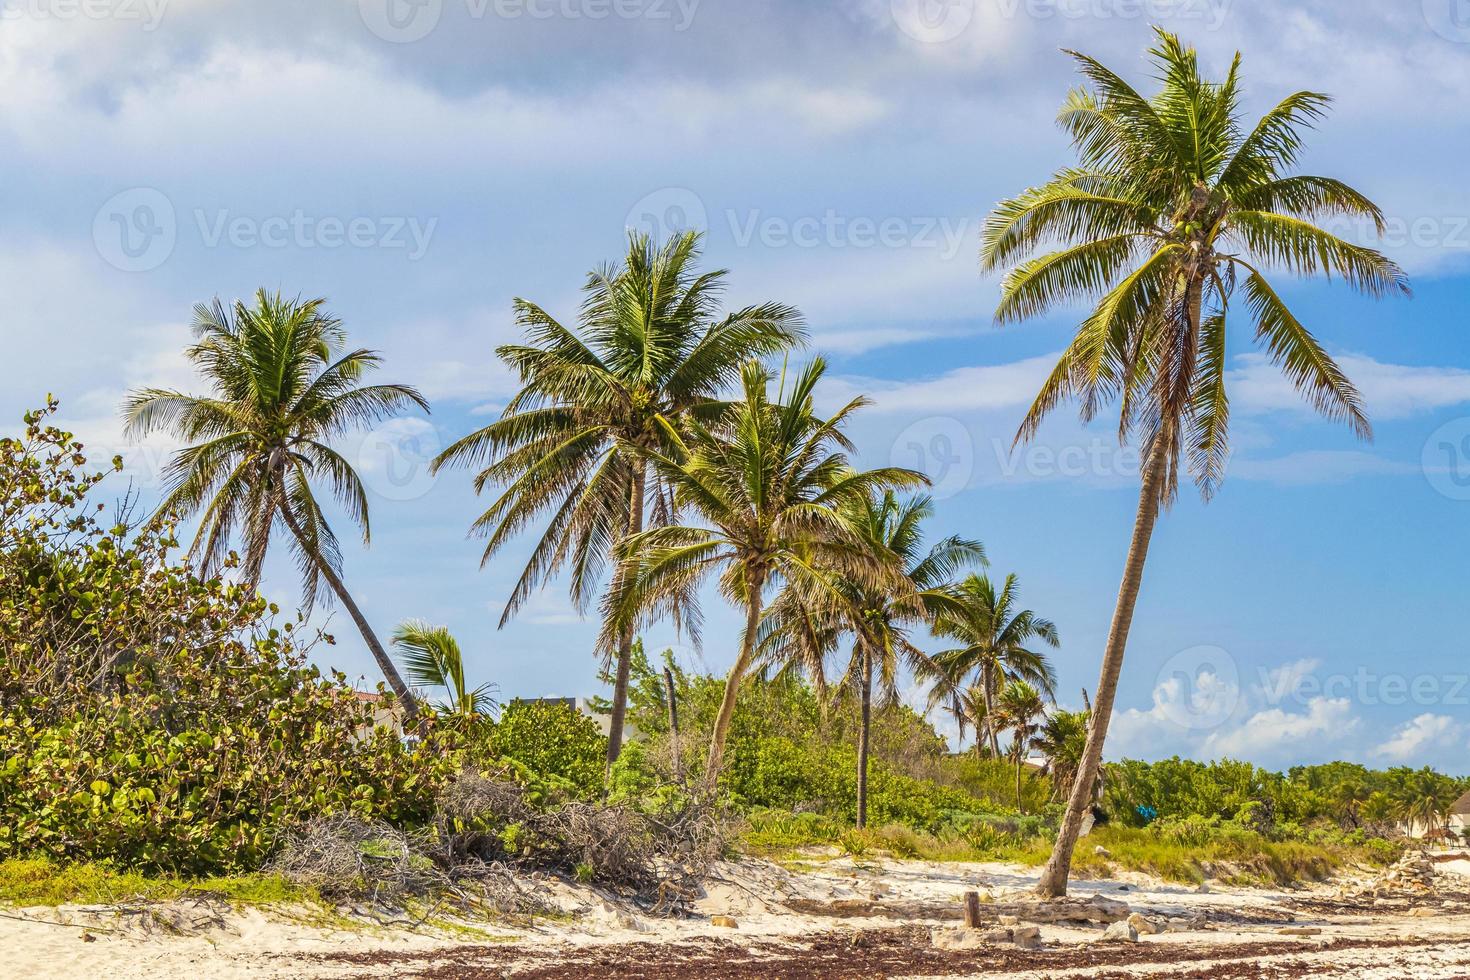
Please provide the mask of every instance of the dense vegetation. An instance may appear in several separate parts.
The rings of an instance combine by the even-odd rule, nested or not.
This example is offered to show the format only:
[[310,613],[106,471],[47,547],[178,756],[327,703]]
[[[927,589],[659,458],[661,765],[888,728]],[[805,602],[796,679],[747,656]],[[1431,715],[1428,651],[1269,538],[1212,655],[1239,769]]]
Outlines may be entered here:
[[[355,348],[323,302],[258,293],[253,303],[200,305],[189,355],[208,391],[138,390],[124,409],[130,433],[168,432],[184,441],[152,516],[135,522],[129,497],[106,522],[82,448],[38,411],[0,449],[0,850],[16,877],[51,878],[52,861],[96,861],[180,876],[250,871],[325,826],[348,834],[349,850],[388,833],[442,864],[525,862],[650,888],[654,848],[707,852],[722,838],[707,828],[732,813],[752,846],[773,850],[814,843],[944,857],[1050,858],[1040,891],[1064,892],[1077,836],[1090,810],[1109,860],[1182,878],[1315,876],[1345,857],[1387,858],[1402,827],[1443,833],[1449,806],[1468,786],[1433,772],[1333,764],[1272,773],[1239,762],[1100,763],[1153,525],[1184,471],[1213,494],[1227,458],[1226,319],[1243,306],[1270,358],[1317,409],[1368,433],[1359,394],[1256,267],[1335,275],[1372,296],[1407,291],[1393,262],[1311,225],[1324,214],[1382,215],[1346,184],[1294,173],[1303,128],[1323,115],[1325,96],[1298,92],[1250,128],[1239,115],[1236,63],[1221,83],[1202,80],[1194,51],[1162,31],[1153,56],[1162,88],[1146,99],[1094,59],[1077,56],[1093,90],[1073,93],[1061,112],[1079,163],[996,208],[985,228],[982,265],[1007,269],[998,320],[1020,320],[1081,299],[1097,302],[1020,427],[1025,438],[1064,400],[1080,400],[1085,418],[1120,400],[1120,433],[1137,438],[1145,461],[1139,513],[1094,703],[1072,713],[1053,703],[1055,624],[1022,605],[1015,576],[989,578],[978,539],[925,540],[933,509],[919,472],[860,468],[845,429],[866,398],[820,413],[824,361],[785,362],[807,337],[799,311],[775,302],[722,311],[723,271],[699,272],[700,236],[631,237],[623,261],[591,272],[574,326],[517,299],[522,342],[497,349],[522,386],[495,422],[455,443],[434,464],[470,468],[495,496],[471,530],[485,534],[487,560],[522,532],[541,530],[503,616],[562,571],[580,608],[601,604],[597,654],[609,664],[611,737],[567,705],[493,701],[492,684],[470,689],[463,650],[446,628],[411,619],[393,635],[396,663],[344,583],[341,554],[324,499],[369,540],[368,494],[333,439],[428,403],[411,386],[364,384],[379,355]],[[300,567],[305,613],[330,594],[346,609],[392,691],[374,703],[309,664],[327,638],[257,594],[263,562],[283,541]],[[710,677],[648,662],[636,633],[671,618],[697,637],[706,584],[745,616],[731,671]],[[900,676],[920,677],[976,747],[959,755],[898,694]],[[400,712],[406,732],[373,727],[373,704]],[[180,518],[197,522],[182,558],[173,534]],[[403,676],[448,695],[432,705]],[[625,744],[625,716],[641,735]]]
[[[339,675],[323,675],[305,661],[322,637],[281,616],[251,589],[199,577],[173,560],[169,530],[132,529],[124,514],[107,526],[94,499],[106,474],[89,470],[79,444],[48,424],[50,408],[28,415],[24,435],[0,442],[0,808],[0,857],[16,860],[101,861],[160,874],[200,876],[258,870],[305,821],[342,813],[410,831],[434,828],[447,787],[463,772],[492,772],[520,787],[525,804],[545,809],[603,798],[606,740],[593,721],[564,705],[512,701],[494,717],[446,705],[411,746],[371,723],[371,712]],[[860,704],[849,688],[822,693],[795,671],[747,680],[731,719],[722,800],[743,825],[746,845],[778,853],[807,843],[935,857],[1040,860],[1055,829],[1081,729],[1042,724],[1034,738],[1055,764],[1021,772],[1019,810],[1012,762],[987,750],[952,753],[925,717],[898,703],[873,711],[868,804],[873,830],[854,832]],[[1425,770],[1374,771],[1343,763],[1271,773],[1243,763],[1171,761],[1108,766],[1098,837],[1121,863],[1194,879],[1210,861],[1243,877],[1318,874],[1343,855],[1388,858],[1399,821],[1438,822],[1466,784]],[[609,782],[611,805],[664,814],[694,796],[709,734],[724,700],[724,678],[683,672],[667,653],[662,664],[651,664],[639,643],[630,651],[629,718],[640,734],[622,755]],[[8,874],[54,881],[54,869],[11,863]],[[524,833],[497,825],[508,845],[526,849]],[[670,726],[670,680],[680,728]]]

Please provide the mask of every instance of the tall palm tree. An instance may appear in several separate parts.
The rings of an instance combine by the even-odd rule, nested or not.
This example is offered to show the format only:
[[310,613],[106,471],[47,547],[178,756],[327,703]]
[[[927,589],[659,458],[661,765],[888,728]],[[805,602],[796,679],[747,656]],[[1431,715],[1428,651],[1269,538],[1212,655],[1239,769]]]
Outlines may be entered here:
[[958,603],[945,610],[936,623],[936,635],[958,641],[961,645],[934,655],[926,675],[935,682],[930,697],[931,706],[947,701],[963,726],[965,718],[976,728],[977,750],[988,740],[992,756],[1000,756],[994,699],[1002,687],[1012,681],[1023,681],[1040,689],[1048,698],[1054,694],[1055,673],[1047,654],[1034,648],[1038,642],[1056,649],[1061,644],[1056,626],[1029,609],[1019,609],[1019,583],[1015,574],[1009,574],[998,591],[987,575],[973,575],[961,582],[956,592]]
[[212,389],[206,396],[150,387],[133,393],[123,408],[127,434],[135,438],[163,429],[192,444],[176,454],[166,470],[168,492],[152,520],[202,518],[189,552],[205,575],[218,571],[236,535],[244,545],[243,567],[248,585],[256,586],[276,523],[284,525],[303,578],[304,602],[314,605],[322,579],[347,610],[410,721],[417,717],[416,701],[341,578],[339,544],[318,501],[315,485],[323,481],[348,516],[361,530],[364,544],[371,542],[367,496],[351,463],[330,446],[332,439],[416,407],[429,411],[418,391],[404,385],[363,385],[362,378],[382,360],[366,348],[342,352],[347,337],[340,321],[326,312],[323,300],[288,299],[259,290],[252,308],[242,302],[196,306],[194,329],[196,340],[186,354]]
[[[497,354],[518,374],[522,387],[495,422],[450,445],[433,464],[477,467],[476,491],[498,486],[502,491],[472,527],[488,538],[483,561],[488,562],[518,533],[541,518],[549,518],[500,618],[502,627],[532,594],[570,562],[572,599],[584,611],[596,597],[612,547],[625,536],[671,520],[670,495],[650,480],[643,451],[660,447],[688,415],[719,412],[718,397],[737,378],[742,362],[803,344],[806,333],[799,313],[789,306],[767,302],[721,316],[719,309],[726,271],[697,272],[701,236],[688,231],[657,247],[647,235],[632,234],[621,266],[603,266],[588,275],[577,327],[566,327],[537,304],[517,298],[514,309],[526,342],[498,347]],[[633,637],[631,627],[606,639],[616,667],[607,765],[617,759],[622,745]]]
[[1045,703],[1037,689],[1023,681],[1010,681],[998,694],[995,704],[997,727],[1010,730],[1012,738],[1009,749],[1015,769],[1015,789],[1017,810],[1024,813],[1022,794],[1022,773],[1033,738],[1038,728],[1038,720],[1044,713]]
[[1093,88],[1072,92],[1058,117],[1080,157],[1076,166],[996,207],[983,232],[982,265],[987,271],[1009,266],[996,316],[1000,323],[1020,321],[1081,300],[1097,300],[1023,421],[1017,440],[1030,438],[1055,406],[1076,397],[1085,421],[1114,399],[1120,401],[1120,439],[1138,435],[1143,461],[1139,509],[1101,670],[1089,740],[1057,841],[1037,889],[1045,897],[1065,894],[1071,859],[1098,771],[1152,530],[1161,506],[1173,499],[1181,466],[1190,471],[1207,499],[1222,479],[1228,454],[1226,325],[1238,295],[1267,355],[1315,408],[1366,438],[1371,432],[1358,392],[1325,350],[1287,306],[1263,270],[1273,267],[1298,276],[1339,275],[1349,286],[1375,297],[1408,292],[1405,274],[1378,251],[1341,240],[1313,222],[1330,215],[1366,216],[1383,229],[1382,211],[1362,194],[1336,179],[1294,173],[1306,129],[1324,114],[1330,99],[1316,92],[1297,92],[1281,102],[1252,127],[1244,124],[1239,107],[1239,54],[1221,83],[1202,79],[1195,51],[1161,30],[1151,57],[1162,86],[1150,99],[1092,57],[1071,51]]
[[769,660],[806,670],[821,691],[826,687],[825,662],[844,636],[852,639],[842,687],[857,691],[860,710],[857,771],[856,825],[861,830],[867,823],[867,786],[874,682],[885,706],[898,700],[898,680],[901,668],[921,669],[929,659],[910,639],[911,627],[931,624],[944,610],[956,607],[952,577],[963,567],[986,562],[981,543],[953,535],[923,550],[923,523],[934,515],[932,499],[925,494],[902,500],[891,490],[887,491],[851,501],[840,508],[841,516],[880,561],[899,561],[901,588],[875,588],[834,574],[829,591],[815,592],[791,585],[781,591],[762,625],[762,651]]
[[927,482],[921,473],[896,468],[856,471],[845,454],[852,448],[841,427],[867,400],[857,397],[828,419],[815,414],[813,393],[826,368],[819,358],[796,374],[789,395],[771,398],[772,373],[758,362],[748,362],[741,370],[742,398],[708,424],[691,417],[685,436],[672,436],[669,451],[646,450],[659,476],[673,491],[675,510],[702,519],[703,525],[667,525],[629,536],[617,550],[626,570],[608,601],[609,627],[624,631],[676,604],[692,611],[688,621],[697,638],[698,622],[694,590],[716,570],[721,595],[746,610],[746,624],[738,657],[727,678],[712,735],[705,777],[707,787],[713,787],[722,768],[725,745],[738,691],[754,659],[766,593],[785,584],[817,593],[831,593],[837,576],[871,587],[899,587],[898,561],[878,558],[840,511],[884,489],[920,486]]
[[463,654],[457,641],[446,626],[430,624],[423,620],[414,619],[401,623],[394,632],[391,643],[399,651],[406,671],[414,684],[423,687],[442,687],[448,691],[449,700],[440,707],[445,713],[471,718],[485,715],[495,708],[493,693],[495,685],[486,683],[471,690],[466,681]]

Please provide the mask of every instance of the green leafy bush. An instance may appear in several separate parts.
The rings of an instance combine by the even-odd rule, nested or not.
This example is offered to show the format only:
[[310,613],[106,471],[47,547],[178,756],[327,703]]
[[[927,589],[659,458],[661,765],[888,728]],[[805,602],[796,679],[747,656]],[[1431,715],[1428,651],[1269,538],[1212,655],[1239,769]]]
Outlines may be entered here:
[[502,711],[498,720],[489,728],[484,747],[488,760],[514,763],[517,781],[535,783],[582,798],[593,798],[602,792],[608,742],[596,722],[569,704],[554,702],[511,701]]
[[0,442],[0,856],[99,859],[167,873],[220,873],[257,868],[289,824],[309,816],[348,810],[366,818],[406,822],[428,819],[437,781],[457,763],[431,736],[419,750],[407,750],[394,735],[372,728],[371,715],[340,675],[324,679],[296,645],[298,624],[274,625],[276,611],[247,588],[195,577],[171,559],[168,529],[149,529],[129,538],[128,527],[101,528],[86,498],[105,474],[86,471],[81,446],[45,422],[52,409],[27,415],[25,437]]

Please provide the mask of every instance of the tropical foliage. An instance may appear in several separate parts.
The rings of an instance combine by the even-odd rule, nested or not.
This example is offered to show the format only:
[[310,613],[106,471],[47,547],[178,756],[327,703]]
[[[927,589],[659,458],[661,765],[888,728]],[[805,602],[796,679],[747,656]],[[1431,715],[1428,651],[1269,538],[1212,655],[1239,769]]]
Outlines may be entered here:
[[1267,272],[1336,277],[1374,298],[1409,292],[1403,271],[1376,250],[1346,241],[1316,223],[1341,214],[1367,219],[1383,231],[1383,213],[1367,197],[1338,180],[1296,172],[1306,130],[1326,113],[1328,96],[1306,90],[1287,97],[1252,126],[1241,117],[1239,55],[1220,82],[1203,78],[1195,51],[1161,29],[1150,56],[1161,88],[1149,98],[1094,58],[1072,52],[1090,87],[1071,92],[1058,115],[1079,159],[1046,182],[996,206],[982,234],[982,268],[1006,269],[996,321],[1017,322],[1085,302],[1092,306],[1022,422],[1018,438],[1030,438],[1056,406],[1075,399],[1085,421],[1117,401],[1120,439],[1137,438],[1144,462],[1137,520],[1096,694],[1089,742],[1081,762],[1056,849],[1038,890],[1045,896],[1064,894],[1071,858],[1096,778],[1151,535],[1159,508],[1173,498],[1181,469],[1190,473],[1207,499],[1222,480],[1228,455],[1227,328],[1232,314],[1244,314],[1269,359],[1314,408],[1365,437],[1371,432],[1360,395],[1319,341],[1287,306]]
[[962,567],[985,562],[982,545],[956,535],[923,550],[924,522],[933,516],[933,501],[925,495],[902,500],[890,490],[883,493],[847,503],[839,511],[863,545],[877,557],[893,556],[899,562],[902,588],[874,587],[833,573],[829,589],[817,593],[793,583],[781,592],[762,624],[762,656],[783,668],[804,670],[821,693],[827,689],[827,660],[846,640],[851,653],[841,679],[841,690],[856,692],[860,708],[856,795],[857,827],[866,826],[867,775],[874,686],[878,687],[881,711],[897,704],[901,670],[924,670],[931,661],[914,642],[913,628],[932,626],[936,618],[959,605],[952,578]]
[[904,596],[906,588],[895,557],[874,552],[842,514],[843,507],[859,505],[884,488],[920,486],[926,479],[916,472],[894,468],[859,471],[850,466],[844,424],[867,400],[858,397],[825,419],[815,411],[814,391],[826,367],[820,359],[801,369],[772,398],[773,373],[756,361],[741,368],[741,399],[707,422],[689,418],[684,435],[674,434],[666,451],[644,450],[660,480],[671,489],[673,510],[702,519],[706,524],[672,524],[628,536],[616,549],[626,568],[608,603],[610,627],[620,630],[673,610],[687,610],[686,622],[697,631],[696,590],[706,578],[717,572],[720,595],[745,610],[745,627],[712,733],[705,774],[711,786],[720,774],[728,731],[742,682],[754,662],[766,592],[786,587],[820,595],[837,593],[836,576],[868,588],[891,589]]
[[[526,340],[496,349],[523,385],[497,421],[452,444],[433,465],[477,468],[476,491],[499,487],[499,494],[472,528],[487,537],[486,563],[523,530],[544,519],[542,533],[503,611],[502,626],[534,591],[569,564],[571,596],[579,609],[588,609],[598,596],[605,566],[620,539],[673,520],[672,496],[656,475],[650,483],[647,452],[663,448],[688,417],[720,413],[719,399],[747,360],[781,352],[804,342],[804,328],[798,311],[778,303],[762,303],[722,315],[720,305],[726,271],[699,272],[700,237],[693,232],[676,236],[660,247],[645,235],[632,234],[623,264],[601,267],[588,275],[577,327],[565,326],[535,302],[516,299],[515,314]],[[608,762],[615,760],[621,748],[626,683],[633,633],[631,624],[604,631],[604,648],[613,652],[616,675]]]
[[946,605],[935,626],[937,636],[963,644],[935,654],[920,672],[933,681],[930,706],[944,704],[955,719],[961,739],[968,726],[975,731],[977,753],[988,745],[992,756],[1000,756],[999,733],[1006,726],[998,721],[995,701],[1000,689],[1012,682],[1025,682],[1049,697],[1054,695],[1055,672],[1046,654],[1037,648],[1038,643],[1055,648],[1061,644],[1055,624],[1030,610],[1018,608],[1020,586],[1015,575],[1008,575],[998,591],[987,575],[971,575],[954,590],[955,601]]
[[487,683],[471,689],[466,679],[464,658],[458,642],[446,626],[434,626],[422,620],[410,620],[399,624],[390,642],[398,651],[410,681],[417,686],[447,689],[449,699],[439,706],[443,712],[468,717],[489,714],[496,706],[493,696],[495,685]]
[[156,871],[203,874],[256,868],[273,851],[285,831],[308,814],[344,813],[408,823],[428,817],[435,780],[453,764],[435,745],[411,752],[391,732],[373,729],[371,714],[339,675],[325,676],[305,665],[314,640],[295,621],[277,622],[276,611],[249,586],[202,578],[174,559],[170,526],[131,535],[126,524],[103,526],[96,522],[95,490],[104,475],[87,469],[82,449],[68,434],[47,424],[50,409],[29,414],[24,435],[0,442],[0,855],[100,860]]
[[190,553],[205,578],[219,571],[237,537],[243,546],[244,581],[257,585],[274,530],[283,524],[302,574],[305,606],[314,604],[323,578],[347,610],[388,682],[410,716],[416,711],[413,697],[341,579],[339,544],[318,498],[318,486],[324,483],[350,520],[360,527],[364,545],[370,541],[368,496],[352,464],[331,445],[333,439],[428,403],[412,388],[401,385],[363,385],[362,378],[379,365],[379,356],[366,348],[343,351],[347,336],[341,322],[326,312],[323,300],[288,299],[260,290],[253,305],[213,303],[195,308],[195,343],[185,353],[211,389],[205,396],[149,387],[131,395],[124,409],[127,430],[135,437],[166,430],[191,445],[177,453],[167,470],[167,493],[153,520],[155,528],[172,519],[200,518]]

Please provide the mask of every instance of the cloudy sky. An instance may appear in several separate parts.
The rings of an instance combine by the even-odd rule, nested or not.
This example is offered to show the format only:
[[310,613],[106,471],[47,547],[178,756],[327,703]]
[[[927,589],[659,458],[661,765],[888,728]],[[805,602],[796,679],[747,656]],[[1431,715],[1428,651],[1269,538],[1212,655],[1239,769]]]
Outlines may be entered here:
[[[12,420],[54,391],[70,426],[102,453],[125,448],[135,485],[151,496],[169,443],[123,446],[116,408],[131,386],[194,384],[181,356],[193,303],[267,288],[327,298],[358,341],[383,351],[386,378],[418,385],[434,402],[433,417],[397,421],[346,445],[373,488],[374,547],[347,549],[347,578],[381,631],[411,615],[451,624],[472,656],[474,679],[498,682],[504,696],[595,693],[590,625],[553,588],[502,632],[494,627],[523,549],[482,568],[466,528],[481,507],[462,473],[428,477],[423,458],[496,413],[511,389],[491,350],[513,336],[509,301],[522,295],[571,318],[584,272],[619,254],[627,229],[707,228],[709,265],[730,268],[730,303],[781,300],[801,307],[834,374],[827,400],[869,391],[877,401],[853,429],[865,462],[920,466],[936,480],[936,531],[981,537],[998,573],[1017,572],[1028,604],[1059,623],[1062,700],[1092,688],[1134,512],[1137,459],[1103,420],[1087,430],[1062,415],[1028,448],[1009,450],[1019,416],[1077,319],[1075,312],[999,331],[990,324],[997,283],[977,272],[978,227],[989,207],[1069,161],[1052,116],[1076,77],[1061,48],[1084,48],[1143,84],[1150,22],[1185,34],[1215,72],[1241,49],[1251,112],[1301,87],[1333,93],[1337,107],[1313,138],[1303,167],[1349,180],[1380,203],[1392,220],[1385,246],[1413,275],[1415,298],[1375,304],[1330,283],[1292,284],[1286,294],[1360,385],[1378,429],[1370,445],[1312,417],[1254,349],[1244,321],[1231,340],[1235,454],[1224,491],[1207,506],[1187,494],[1160,524],[1129,652],[1111,755],[1238,756],[1274,766],[1336,757],[1470,770],[1470,647],[1464,626],[1470,559],[1470,365],[1463,334],[1470,239],[1463,96],[1470,87],[1470,23],[1454,0],[844,0],[0,0],[0,296],[0,414]],[[722,670],[732,659],[736,619],[711,599],[703,649],[656,631],[688,664]],[[329,662],[374,681],[371,661],[339,613]],[[272,567],[266,589],[290,605],[296,583],[286,562]],[[1338,233],[1368,242],[1368,230],[1345,224]]]

